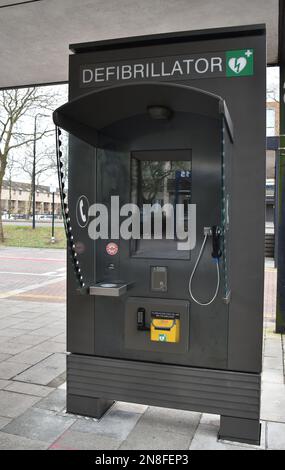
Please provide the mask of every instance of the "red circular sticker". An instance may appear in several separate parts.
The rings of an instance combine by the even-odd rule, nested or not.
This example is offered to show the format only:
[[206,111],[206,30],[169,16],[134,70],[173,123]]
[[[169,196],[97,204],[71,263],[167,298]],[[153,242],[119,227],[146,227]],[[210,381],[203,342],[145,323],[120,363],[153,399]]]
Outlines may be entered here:
[[111,242],[106,245],[106,252],[110,255],[112,256],[117,254],[118,250],[119,249],[117,244],[113,242]]

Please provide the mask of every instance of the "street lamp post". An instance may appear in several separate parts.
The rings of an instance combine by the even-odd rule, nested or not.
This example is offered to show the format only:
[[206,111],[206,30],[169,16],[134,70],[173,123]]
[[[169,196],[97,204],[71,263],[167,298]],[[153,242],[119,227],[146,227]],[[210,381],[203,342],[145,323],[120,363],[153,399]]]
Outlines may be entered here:
[[32,228],[35,229],[35,224],[36,204],[36,153],[36,145],[37,125],[37,119],[39,116],[42,117],[47,117],[49,116],[41,113],[37,113],[35,116],[34,121],[34,131],[33,152],[33,161],[32,182],[32,195],[33,195],[32,199],[33,203],[32,208]]
[[33,197],[32,198],[33,202],[32,211],[32,228],[35,229],[35,212],[36,208],[35,193],[35,181],[36,161],[36,120],[38,115],[36,115],[34,121],[34,133],[33,152],[33,163],[32,182],[32,193]]
[[52,194],[52,230],[51,243],[55,243],[55,193],[56,189],[54,186],[50,186],[50,191]]

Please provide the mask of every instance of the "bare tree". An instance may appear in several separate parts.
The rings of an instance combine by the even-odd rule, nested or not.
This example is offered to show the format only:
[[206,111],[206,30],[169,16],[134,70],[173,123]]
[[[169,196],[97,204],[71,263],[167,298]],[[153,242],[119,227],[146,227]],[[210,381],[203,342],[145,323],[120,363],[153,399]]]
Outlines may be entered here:
[[[39,185],[42,181],[43,177],[47,178],[48,177],[56,174],[56,156],[54,146],[46,145],[36,152],[35,167],[35,176],[36,184]],[[26,150],[24,154],[21,158],[18,158],[17,167],[20,171],[22,173],[26,174],[30,182],[30,190],[28,206],[28,212],[31,216],[32,212],[32,188],[34,161],[33,150],[31,146],[27,146]]]
[[[40,88],[32,87],[33,88],[4,90],[0,91],[0,194],[1,194],[4,176],[7,166],[8,158],[11,152],[36,140],[40,140],[51,131],[47,129],[40,129],[35,136],[32,130],[29,132],[23,125],[23,119],[29,116],[32,118],[35,113],[42,111],[50,114],[54,107],[55,95],[43,87]],[[1,197],[0,200],[0,242],[4,241],[2,218]]]

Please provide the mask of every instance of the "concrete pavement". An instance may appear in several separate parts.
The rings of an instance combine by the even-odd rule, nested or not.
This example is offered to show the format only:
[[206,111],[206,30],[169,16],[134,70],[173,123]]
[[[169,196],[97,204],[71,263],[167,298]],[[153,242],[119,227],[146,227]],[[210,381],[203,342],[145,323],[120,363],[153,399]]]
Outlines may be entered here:
[[1,247],[0,252],[0,298],[12,298],[25,300],[61,302],[65,302],[65,276],[66,272],[65,261],[66,257],[65,250],[55,249],[46,249],[6,247]]
[[[64,252],[57,250],[13,249],[0,249],[1,272],[0,278],[0,372],[0,449],[147,449],[176,450],[216,449],[227,450],[258,449],[245,444],[217,441],[219,416],[117,402],[101,420],[70,415],[65,412],[65,336],[64,269]],[[266,270],[265,309],[264,368],[262,384],[262,441],[259,449],[285,449],[285,396],[284,373],[284,338],[274,333],[274,309],[276,282],[276,271],[269,264]],[[17,274],[6,274],[9,270]]]

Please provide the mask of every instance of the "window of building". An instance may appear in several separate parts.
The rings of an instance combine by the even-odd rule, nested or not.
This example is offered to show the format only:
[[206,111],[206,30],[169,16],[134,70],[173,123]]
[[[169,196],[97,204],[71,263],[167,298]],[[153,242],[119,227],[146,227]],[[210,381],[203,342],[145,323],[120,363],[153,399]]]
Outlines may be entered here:
[[267,108],[266,113],[266,132],[267,136],[274,136],[276,135],[275,128],[275,109],[269,108]]

